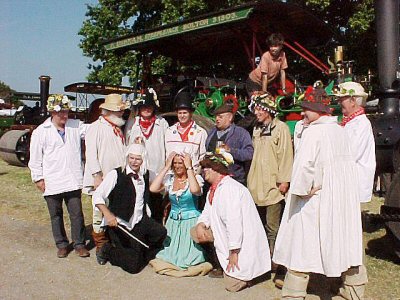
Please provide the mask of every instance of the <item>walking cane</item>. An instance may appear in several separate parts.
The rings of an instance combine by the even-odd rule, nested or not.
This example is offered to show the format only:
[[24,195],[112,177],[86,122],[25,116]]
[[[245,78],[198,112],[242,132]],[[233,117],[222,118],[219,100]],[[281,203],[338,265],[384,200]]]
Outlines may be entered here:
[[132,234],[119,224],[117,225],[119,229],[120,229],[124,232],[130,237],[141,244],[142,245],[147,248],[149,248],[149,246],[134,236]]

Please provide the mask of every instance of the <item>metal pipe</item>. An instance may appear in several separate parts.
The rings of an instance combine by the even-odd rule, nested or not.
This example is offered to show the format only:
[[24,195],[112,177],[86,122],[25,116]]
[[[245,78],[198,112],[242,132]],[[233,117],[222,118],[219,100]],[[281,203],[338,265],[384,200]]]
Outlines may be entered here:
[[399,115],[399,91],[395,84],[399,63],[399,8],[400,0],[375,0],[374,4],[376,12],[376,23],[378,67],[380,86],[380,105],[383,113],[388,116]]
[[326,74],[330,73],[329,72],[315,62],[310,58],[305,55],[305,54],[298,50],[293,46],[286,42],[285,41],[284,45],[308,61],[308,62],[321,71]]
[[51,76],[43,75],[39,77],[40,83],[40,113],[41,117],[45,117],[47,114],[47,100],[49,96],[49,87],[50,77]]
[[299,43],[295,41],[294,44],[302,50],[308,55],[318,64],[326,70],[329,71],[329,67],[325,65],[325,64],[309,51]]

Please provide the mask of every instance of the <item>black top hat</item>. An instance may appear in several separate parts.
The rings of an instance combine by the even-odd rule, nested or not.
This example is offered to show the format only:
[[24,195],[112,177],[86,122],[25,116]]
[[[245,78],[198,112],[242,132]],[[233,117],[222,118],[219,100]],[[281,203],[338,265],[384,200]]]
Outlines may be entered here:
[[194,111],[195,109],[193,105],[193,100],[195,97],[196,96],[192,93],[188,91],[183,91],[179,93],[178,93],[175,98],[175,110],[183,109],[187,109],[191,111]]
[[157,106],[156,103],[154,99],[154,94],[147,91],[145,95],[143,96],[142,101],[138,103],[138,107],[145,106],[150,106],[154,108],[158,107]]

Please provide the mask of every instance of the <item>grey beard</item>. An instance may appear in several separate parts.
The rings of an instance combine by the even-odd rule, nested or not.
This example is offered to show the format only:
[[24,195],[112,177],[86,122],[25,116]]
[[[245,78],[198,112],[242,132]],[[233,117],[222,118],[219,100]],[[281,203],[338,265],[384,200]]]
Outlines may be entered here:
[[117,126],[120,127],[124,125],[126,121],[121,117],[118,117],[114,115],[111,114],[107,116],[108,120]]

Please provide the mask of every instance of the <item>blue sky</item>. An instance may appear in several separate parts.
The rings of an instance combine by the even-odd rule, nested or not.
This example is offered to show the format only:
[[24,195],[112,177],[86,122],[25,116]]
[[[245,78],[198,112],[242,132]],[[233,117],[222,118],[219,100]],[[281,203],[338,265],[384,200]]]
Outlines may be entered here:
[[52,78],[50,82],[50,93],[62,93],[64,86],[74,82],[85,81],[88,73],[87,65],[92,60],[82,55],[82,51],[78,46],[81,37],[78,33],[85,18],[86,4],[96,4],[97,0],[0,0],[0,79],[16,91],[25,92],[39,92],[39,75],[48,75]]

